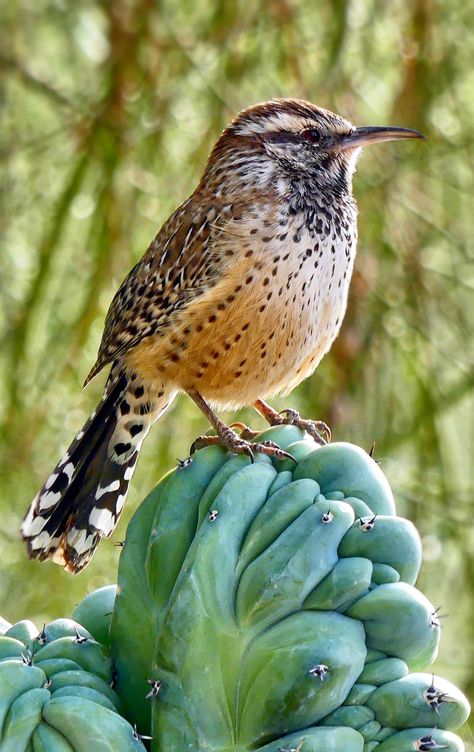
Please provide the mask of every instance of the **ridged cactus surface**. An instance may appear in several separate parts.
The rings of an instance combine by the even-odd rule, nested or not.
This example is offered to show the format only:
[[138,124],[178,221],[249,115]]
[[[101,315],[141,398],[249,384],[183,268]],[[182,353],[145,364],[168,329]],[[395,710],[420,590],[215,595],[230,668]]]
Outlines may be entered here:
[[118,592],[112,624],[112,649],[118,677],[116,688],[126,716],[154,738],[153,750],[244,752],[257,749],[267,752],[406,752],[442,749],[462,751],[462,741],[451,732],[466,720],[469,710],[465,697],[450,683],[422,671],[435,661],[441,634],[435,608],[414,586],[421,564],[421,545],[413,524],[397,516],[390,487],[378,464],[359,448],[348,444],[334,444],[319,448],[292,426],[266,431],[260,438],[275,440],[297,458],[297,465],[258,456],[254,464],[244,457],[230,456],[217,447],[204,449],[164,479],[142,505],[130,525],[120,563]]
[[118,588],[109,585],[90,594],[75,608],[72,619],[58,619],[38,630],[31,621],[0,625],[0,752],[146,752],[202,752],[396,752],[463,751],[462,740],[453,733],[469,717],[468,701],[456,687],[427,670],[436,659],[441,631],[436,610],[415,586],[421,562],[421,545],[414,525],[397,516],[390,486],[378,465],[362,450],[350,444],[333,444],[320,448],[293,427],[280,427],[261,436],[278,442],[296,458],[297,464],[229,455],[217,447],[204,449],[166,476],[140,507],[130,525],[120,563]]
[[70,619],[58,619],[44,626],[40,633],[31,621],[24,620],[12,626],[4,622],[0,644],[0,752],[91,752],[95,750],[103,752],[145,752],[145,748],[131,725],[120,715],[121,705],[119,697],[111,686],[114,682],[112,662],[106,647],[95,640],[91,633],[96,633],[110,624],[111,612],[104,611],[108,604],[112,606],[115,591],[114,587],[101,589],[84,601],[77,609],[93,627],[90,632],[79,623]]

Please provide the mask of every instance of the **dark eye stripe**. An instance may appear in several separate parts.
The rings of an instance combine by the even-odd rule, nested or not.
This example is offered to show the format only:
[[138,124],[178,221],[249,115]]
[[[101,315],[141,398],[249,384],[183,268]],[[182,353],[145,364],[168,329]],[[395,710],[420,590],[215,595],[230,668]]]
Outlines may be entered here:
[[270,132],[263,134],[263,138],[266,142],[278,144],[279,143],[283,144],[286,143],[295,143],[299,141],[299,137],[298,134],[286,131],[278,131],[274,132]]
[[297,143],[301,143],[301,139],[302,139],[311,143],[320,143],[323,139],[322,135],[316,128],[311,128],[299,133],[295,133],[290,131],[278,131],[262,134],[262,138],[265,142],[274,144]]

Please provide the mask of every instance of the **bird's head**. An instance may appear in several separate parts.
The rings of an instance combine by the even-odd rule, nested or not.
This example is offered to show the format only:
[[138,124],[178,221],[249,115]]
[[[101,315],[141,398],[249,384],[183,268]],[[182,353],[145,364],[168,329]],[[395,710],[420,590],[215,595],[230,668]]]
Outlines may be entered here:
[[326,184],[343,189],[349,187],[361,147],[390,140],[424,138],[417,130],[388,126],[355,127],[346,119],[306,101],[297,99],[277,99],[255,105],[239,113],[222,134],[211,155],[210,163],[228,158],[237,171],[245,177],[260,176],[261,183],[279,173],[296,179],[310,176],[321,188]]

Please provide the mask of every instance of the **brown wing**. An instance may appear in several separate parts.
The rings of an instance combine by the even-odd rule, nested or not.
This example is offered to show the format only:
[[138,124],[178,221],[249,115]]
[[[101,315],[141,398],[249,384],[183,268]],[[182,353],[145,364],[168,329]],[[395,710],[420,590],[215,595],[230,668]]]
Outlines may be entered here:
[[104,331],[96,363],[85,381],[85,385],[108,363],[119,357],[146,337],[165,329],[173,313],[179,310],[218,281],[222,268],[230,261],[218,240],[228,231],[230,207],[224,208],[209,204],[197,210],[198,201],[193,196],[181,205],[162,227],[142,258],[130,272],[115,295],[107,314]]

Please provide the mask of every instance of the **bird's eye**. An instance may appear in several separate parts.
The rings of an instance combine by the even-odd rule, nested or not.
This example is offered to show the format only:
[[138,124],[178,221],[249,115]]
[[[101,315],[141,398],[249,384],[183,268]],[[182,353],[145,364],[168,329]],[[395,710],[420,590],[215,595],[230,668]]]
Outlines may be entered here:
[[303,133],[303,138],[307,141],[311,143],[317,143],[321,140],[321,136],[320,132],[316,129],[314,128],[310,128],[312,129],[306,129]]

